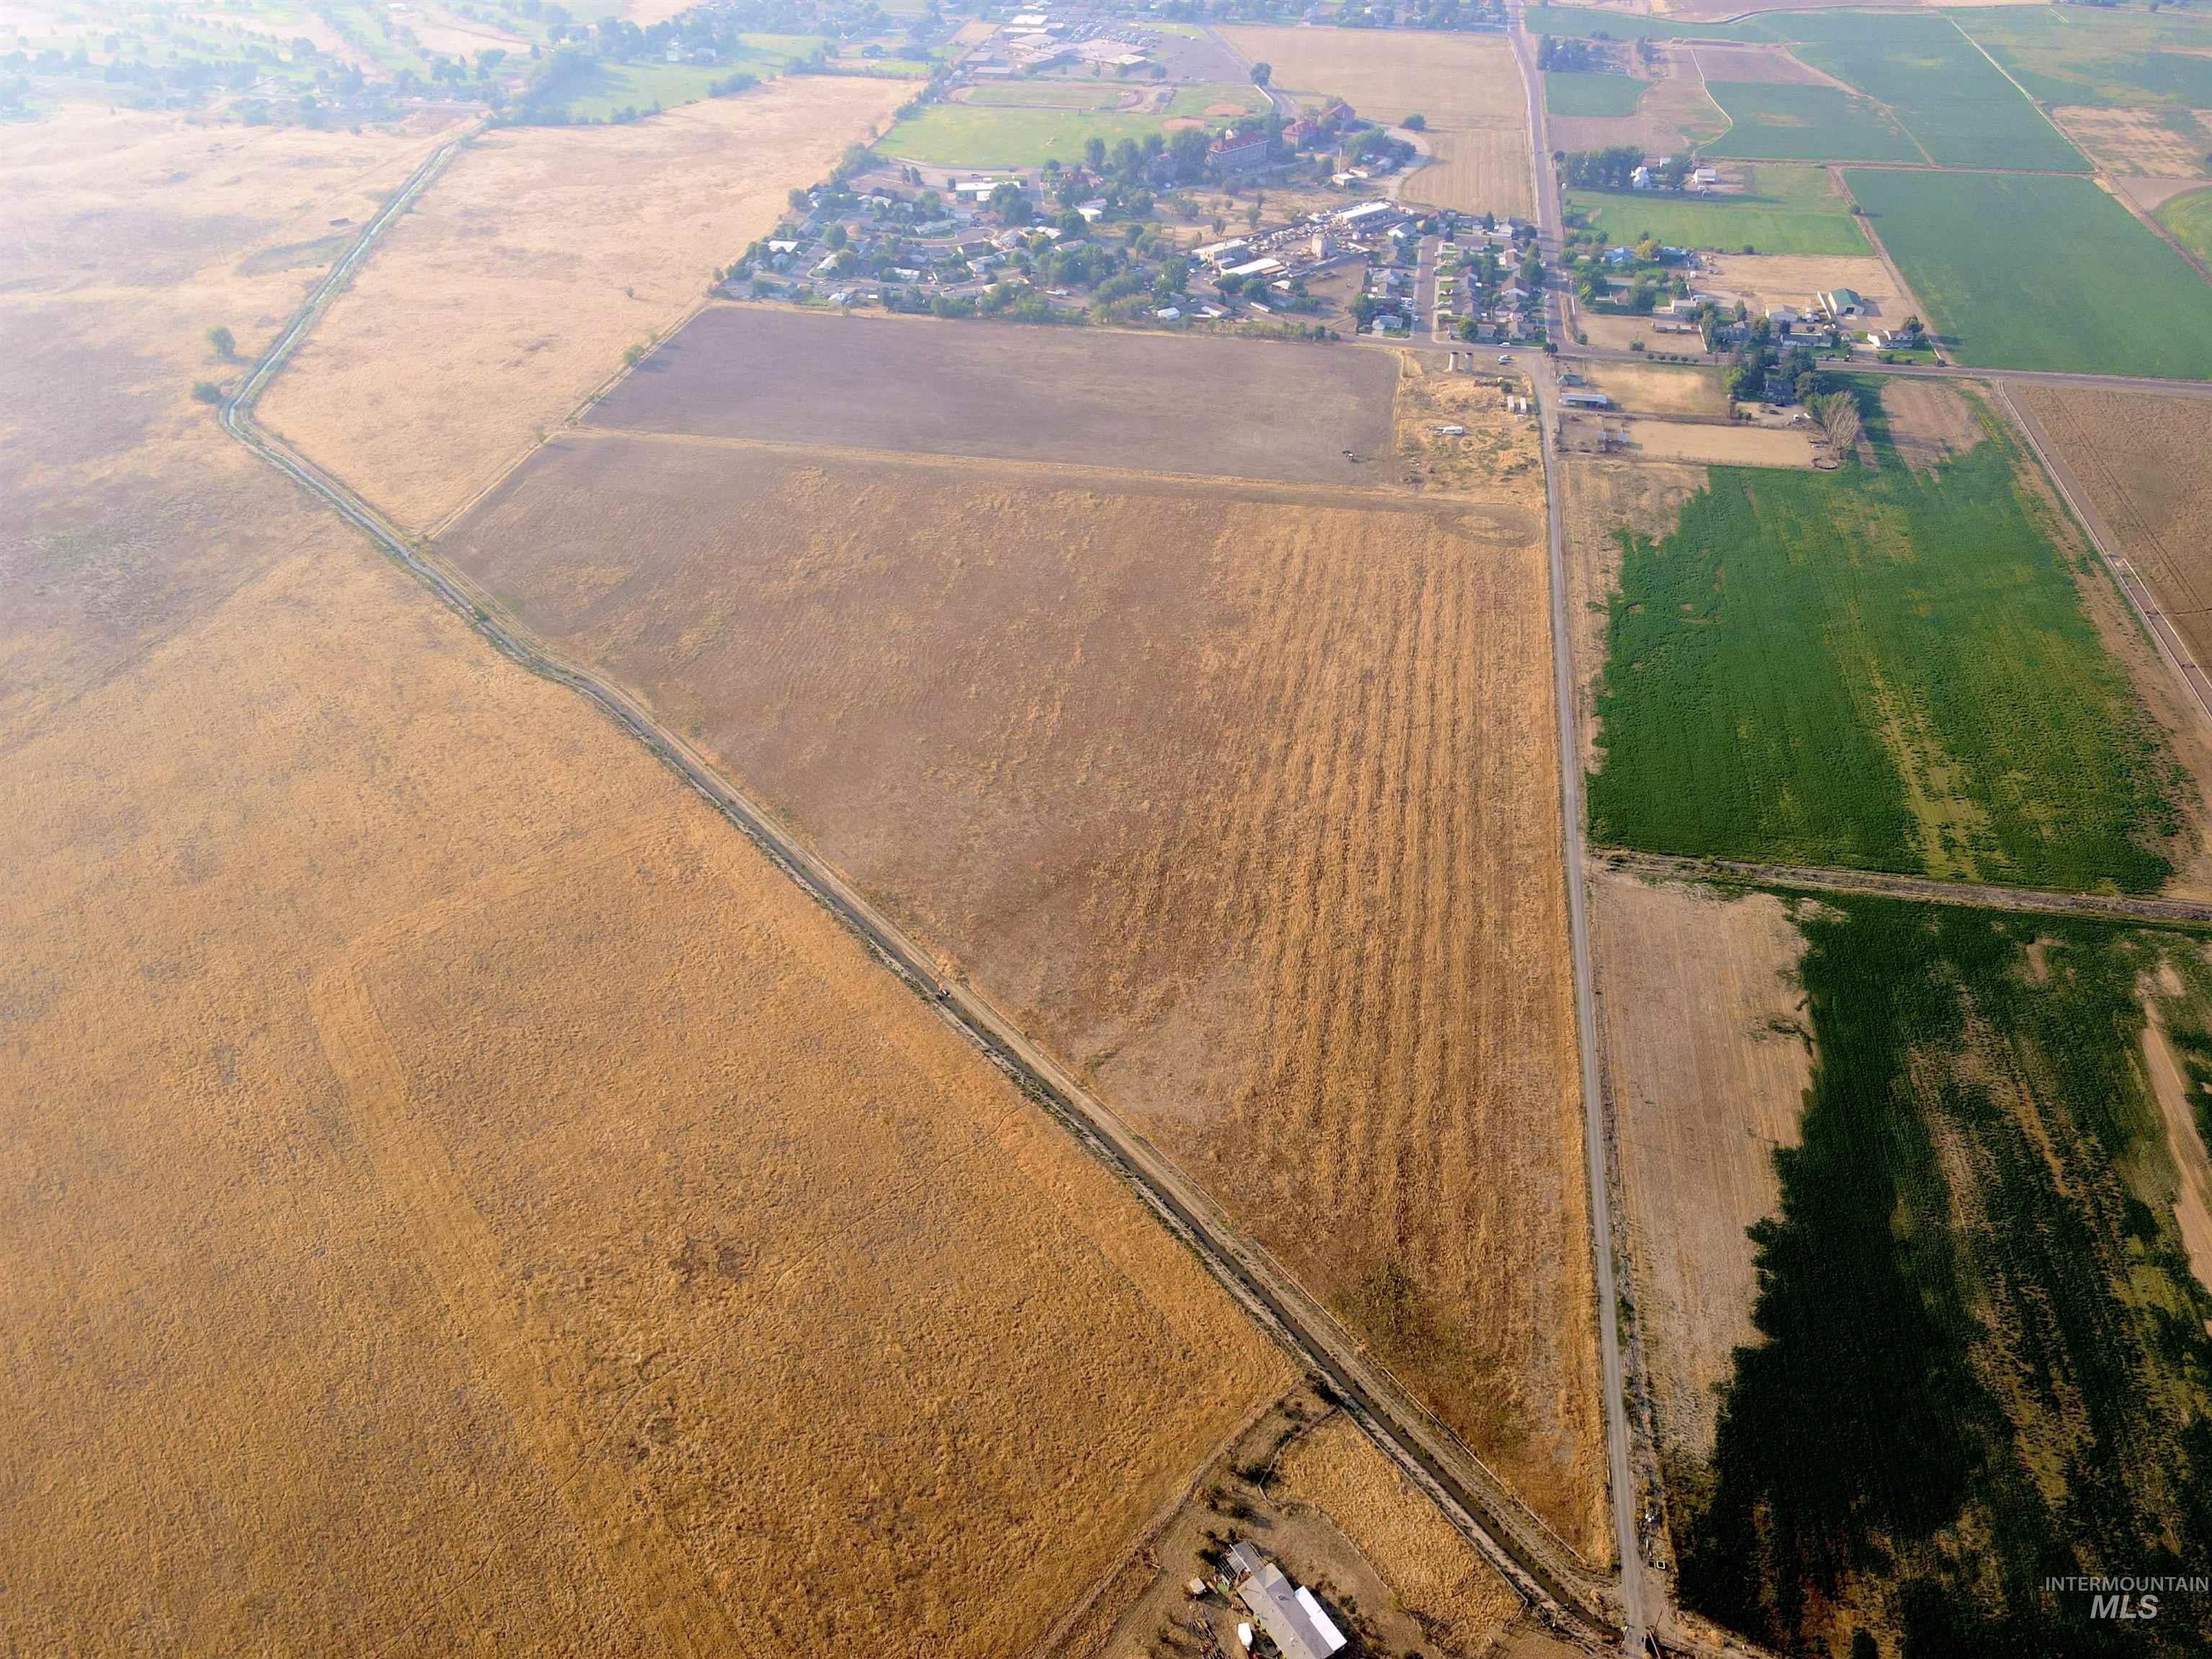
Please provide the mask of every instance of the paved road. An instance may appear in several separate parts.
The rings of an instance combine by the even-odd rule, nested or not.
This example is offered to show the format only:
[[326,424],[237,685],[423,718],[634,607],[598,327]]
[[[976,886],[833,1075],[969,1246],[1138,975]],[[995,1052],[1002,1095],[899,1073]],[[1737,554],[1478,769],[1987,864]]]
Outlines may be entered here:
[[[2212,381],[2105,375],[2069,372],[1982,368],[1950,364],[1882,363],[1871,359],[1854,358],[1846,362],[1821,362],[1822,368],[1911,378],[1949,379],[2003,384],[2033,384],[2148,392],[2175,397],[2212,398]],[[1639,362],[1656,361],[1654,356],[1626,350],[1577,344],[1561,334],[1559,356],[1589,361]],[[1701,364],[1716,365],[1726,361],[1723,356],[1704,352],[1701,346],[1697,351],[1678,354]]]
[[624,691],[559,659],[510,620],[462,574],[414,545],[356,493],[253,422],[253,403],[335,294],[453,151],[452,143],[435,153],[368,225],[220,411],[225,430],[366,533],[510,661],[578,693],[635,738],[759,847],[763,854],[1131,1187],[1164,1223],[1189,1246],[1233,1297],[1344,1402],[1348,1411],[1499,1571],[1563,1632],[1585,1642],[1618,1640],[1612,1585],[1562,1540],[1255,1242],[1225,1216],[1198,1187],[1028,1038],[975,988],[941,974],[932,956]]
[[[1557,392],[1549,363],[1540,352],[1531,355],[1547,479],[1548,561],[1565,866],[1582,1085],[1607,1448],[1626,1651],[1640,1654],[1646,1633],[1670,1625],[1662,1585],[1645,1575],[1641,1553],[1618,1318],[1602,1078],[1597,1051],[1583,865],[1583,811],[1559,480],[1553,431]],[[1547,270],[1555,276],[1563,226],[1546,126],[1542,83],[1520,9],[1515,7],[1511,40],[1529,110],[1539,241]],[[1545,300],[1547,337],[1557,341],[1565,335],[1555,280],[1547,280]]]
[[2077,915],[2155,924],[2212,924],[2212,902],[2152,896],[2069,893],[1985,884],[1968,884],[1892,872],[1777,865],[1729,859],[1679,857],[1608,847],[1592,849],[1596,858],[1609,867],[1654,880],[1732,881],[1841,894],[1872,894],[1923,902],[2019,913]]

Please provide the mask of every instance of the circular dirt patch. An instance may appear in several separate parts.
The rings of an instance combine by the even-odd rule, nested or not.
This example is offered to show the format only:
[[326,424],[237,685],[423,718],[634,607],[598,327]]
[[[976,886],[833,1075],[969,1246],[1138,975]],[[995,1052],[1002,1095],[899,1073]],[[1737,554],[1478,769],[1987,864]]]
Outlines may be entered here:
[[1203,112],[1209,117],[1233,117],[1243,115],[1249,112],[1243,105],[1222,103],[1207,106]]

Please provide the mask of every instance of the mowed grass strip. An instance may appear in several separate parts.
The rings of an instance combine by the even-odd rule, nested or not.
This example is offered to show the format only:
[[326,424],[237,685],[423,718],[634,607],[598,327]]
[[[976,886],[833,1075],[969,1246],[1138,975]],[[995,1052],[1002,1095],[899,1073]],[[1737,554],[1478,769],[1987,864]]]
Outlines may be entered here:
[[1632,242],[1648,233],[1667,245],[1700,249],[1784,254],[1864,256],[1873,251],[1843,198],[1820,168],[1802,165],[1762,164],[1748,169],[1745,191],[1699,198],[1645,192],[1574,191],[1567,199],[1569,211],[1583,213],[1616,241]]
[[1850,14],[1823,17],[1814,38],[1796,48],[1799,58],[1887,106],[1933,161],[1942,166],[2088,172],[2087,161],[1982,52],[1945,19]]
[[1707,82],[1706,89],[1735,124],[1726,134],[1705,147],[1704,154],[1712,157],[1754,157],[1811,161],[1837,160],[1921,161],[1926,158],[1894,119],[1874,101],[1826,85],[1748,82]]
[[1877,464],[1825,473],[1716,467],[1663,540],[1621,532],[1624,556],[1597,709],[1602,757],[1589,792],[1593,839],[1669,854],[1893,870],[2060,889],[2153,890],[2171,873],[2166,846],[2181,826],[2175,766],[2161,737],[2096,635],[2040,504],[2031,504],[2014,473],[2023,459],[1987,409],[1976,408],[1980,442],[1925,474],[1902,464],[1867,399]]
[[[1840,1652],[1854,1625],[1883,1638],[1879,1650],[1994,1659],[2023,1654],[2203,1654],[2212,1639],[2212,1602],[2189,1597],[2116,1645],[2087,1597],[2046,1595],[2045,1575],[2099,1572],[2117,1560],[2164,1572],[2212,1553],[2212,1511],[2201,1497],[2212,1468],[2211,1297],[2193,1273],[2176,1212],[2167,1126],[2145,1055],[2171,1042],[2179,1088],[2200,1095],[2212,1052],[2202,937],[1873,899],[1789,896],[1808,946],[1798,967],[1816,1059],[1798,1145],[1777,1152],[1778,1211],[1757,1226],[1759,1341],[1738,1349],[1711,1467],[1674,1482],[1685,1511],[1680,1586],[1687,1603],[1784,1653]],[[2163,1038],[2148,1031],[2142,989],[2158,983]]]
[[1924,309],[1923,314],[1961,362],[1972,365],[2121,375],[2199,379],[2212,376],[2212,284],[2125,209],[2087,179],[1914,171],[1852,170],[1845,180]]
[[1111,149],[1125,137],[1141,143],[1150,135],[1166,135],[1165,117],[1140,113],[934,104],[894,126],[875,146],[880,154],[896,159],[977,168],[1036,167],[1054,158],[1065,163],[1081,161],[1088,140],[1098,137]]
[[1650,83],[1626,75],[1599,72],[1549,70],[1544,76],[1547,111],[1558,116],[1616,118],[1633,116]]

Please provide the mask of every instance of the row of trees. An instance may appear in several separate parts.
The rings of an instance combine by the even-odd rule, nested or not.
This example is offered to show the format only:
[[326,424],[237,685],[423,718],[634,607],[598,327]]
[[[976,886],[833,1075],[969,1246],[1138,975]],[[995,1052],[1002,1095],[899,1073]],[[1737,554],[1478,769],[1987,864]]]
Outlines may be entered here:
[[[1560,152],[1554,157],[1569,187],[1619,191],[1631,189],[1637,168],[1645,165],[1643,149],[1634,145],[1620,145],[1589,151]],[[1652,188],[1679,191],[1697,168],[1695,155],[1669,157],[1649,167]]]

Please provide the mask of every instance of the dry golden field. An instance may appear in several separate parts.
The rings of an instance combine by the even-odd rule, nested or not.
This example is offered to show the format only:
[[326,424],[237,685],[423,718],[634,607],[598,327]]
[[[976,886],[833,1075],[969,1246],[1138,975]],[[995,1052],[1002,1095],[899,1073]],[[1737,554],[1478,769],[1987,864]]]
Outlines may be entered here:
[[1540,476],[1454,497],[1166,479],[981,461],[797,451],[776,445],[583,431],[558,439],[454,528],[443,553],[554,645],[629,684],[1125,1111],[1377,1347],[1570,1538],[1603,1555],[1603,1492],[1548,690]]
[[484,136],[450,165],[331,310],[263,401],[264,421],[405,526],[426,527],[465,502],[620,368],[624,349],[664,332],[703,295],[711,274],[774,226],[792,187],[817,182],[849,143],[865,141],[913,88],[897,80],[793,76],[735,98],[707,100],[623,127],[513,128]]
[[1699,289],[1747,303],[1755,316],[1775,304],[1807,307],[1816,292],[1843,287],[1855,289],[1869,303],[1872,325],[1894,328],[1913,308],[1913,303],[1883,260],[1871,256],[1842,256],[1711,254],[1701,256],[1706,266],[1699,279]]
[[1614,434],[1625,455],[1644,460],[1696,464],[1782,467],[1810,466],[1815,453],[1812,437],[1805,428],[1766,427],[1747,424],[1709,424],[1632,416],[1625,419],[1606,418],[1602,424]]
[[[0,359],[15,419],[7,482],[0,917],[0,1407],[15,1431],[0,1449],[0,1650],[28,1654],[503,1651],[1010,1655],[1024,1651],[1289,1370],[1183,1250],[1058,1129],[674,779],[575,698],[505,663],[357,538],[225,440],[186,392],[215,301],[249,349],[314,274],[266,258],[399,182],[422,136],[222,131],[90,117],[25,127],[0,176],[41,248],[76,240],[0,301],[25,350]],[[154,166],[185,173],[177,189],[122,207]]]
[[1425,33],[1411,38],[1382,31],[1320,27],[1237,26],[1220,32],[1247,59],[1271,64],[1273,84],[1286,90],[1343,97],[1364,118],[1391,125],[1416,112],[1426,118],[1425,143],[1439,159],[1408,176],[1403,187],[1407,199],[1461,210],[1526,216],[1531,212],[1532,160],[1524,88],[1510,46],[1502,36]]
[[1618,1127],[1626,1236],[1645,1362],[1652,1382],[1662,1453],[1705,1462],[1713,1450],[1718,1385],[1731,1377],[1734,1348],[1753,1341],[1754,1248],[1745,1230],[1773,1211],[1779,1199],[1773,1151],[1794,1144],[1811,1069],[1810,1036],[1794,973],[1805,942],[1779,900],[1763,893],[1728,900],[1678,884],[1652,885],[1594,864],[1590,872],[1593,959],[1599,995],[1601,1048]]
[[2051,111],[2054,120],[2100,167],[2117,173],[2167,179],[2201,179],[2206,174],[2206,147],[2212,143],[2212,130],[2206,129],[2203,112],[2183,111],[2177,115],[2191,131],[2178,132],[2166,123],[2175,112],[2154,107],[2060,106]]
[[1608,394],[1619,409],[1652,415],[1726,416],[1729,405],[1717,371],[1709,368],[1614,361],[1585,364],[1583,370],[1588,388]]

